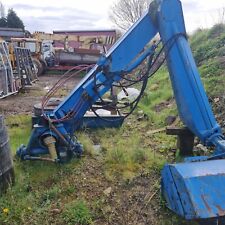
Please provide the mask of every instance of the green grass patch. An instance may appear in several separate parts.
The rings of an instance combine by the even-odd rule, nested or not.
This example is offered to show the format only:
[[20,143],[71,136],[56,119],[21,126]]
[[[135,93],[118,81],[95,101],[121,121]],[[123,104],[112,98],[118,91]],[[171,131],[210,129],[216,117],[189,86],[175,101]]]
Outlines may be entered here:
[[94,147],[93,148],[94,144],[93,142],[90,138],[87,133],[86,134],[84,130],[83,132],[79,132],[77,133],[77,137],[79,141],[83,146],[84,150],[84,154],[93,155],[95,154]]
[[28,141],[31,133],[31,115],[27,115],[23,114],[19,115],[7,116],[5,121],[8,128],[8,132],[10,139],[10,143],[12,152],[15,153],[17,148],[22,144],[27,144]]
[[149,83],[146,90],[144,95],[138,106],[138,110],[143,110],[145,114],[147,114],[149,118],[149,123],[151,123],[153,129],[165,126],[165,120],[167,116],[172,115],[177,115],[177,111],[175,103],[173,99],[173,93],[169,76],[169,74],[165,68],[162,68],[153,78],[149,80]]
[[113,179],[119,176],[124,179],[129,179],[133,177],[138,174],[140,170],[144,169],[151,170],[160,170],[165,162],[163,158],[158,154],[157,154],[149,147],[145,144],[144,137],[141,137],[141,132],[139,135],[134,129],[132,133],[131,129],[129,136],[126,136],[126,130],[130,128],[124,126],[120,129],[114,130],[106,129],[103,131],[98,131],[98,135],[100,135],[100,142],[104,151],[105,167],[106,171],[105,172],[109,179]]
[[69,225],[79,224],[80,225],[85,225],[92,224],[92,216],[90,211],[85,201],[81,200],[75,200],[77,201],[73,201],[65,205],[65,208],[62,215],[64,222]]
[[224,51],[225,49],[224,45],[225,37],[225,25],[223,24],[216,24],[216,25],[211,28],[212,29],[207,29],[197,30],[190,38],[190,42],[192,49],[197,65],[202,65],[206,63],[204,62],[215,57],[221,56],[225,55]]

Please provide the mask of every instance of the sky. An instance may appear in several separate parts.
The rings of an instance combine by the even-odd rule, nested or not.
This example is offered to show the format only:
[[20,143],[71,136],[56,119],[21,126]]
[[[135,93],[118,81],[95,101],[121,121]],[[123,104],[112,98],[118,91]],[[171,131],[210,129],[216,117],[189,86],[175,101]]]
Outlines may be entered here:
[[[26,27],[30,32],[39,31],[51,32],[54,30],[74,30],[97,29],[110,29],[115,27],[111,22],[109,18],[110,7],[116,0],[41,0],[37,1],[31,0],[1,0],[6,9],[13,8],[21,19],[22,19]],[[187,32],[191,33],[198,28],[203,28],[210,27],[214,24],[220,22],[222,16],[222,12],[225,12],[225,0],[181,0],[183,8]]]

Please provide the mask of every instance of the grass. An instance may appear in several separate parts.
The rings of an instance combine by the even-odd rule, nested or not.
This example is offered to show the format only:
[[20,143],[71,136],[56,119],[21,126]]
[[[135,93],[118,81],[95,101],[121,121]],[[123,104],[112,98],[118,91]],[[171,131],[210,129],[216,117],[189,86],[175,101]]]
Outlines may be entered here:
[[22,114],[20,115],[15,115],[6,117],[6,124],[8,128],[8,132],[10,139],[11,148],[13,153],[15,153],[17,148],[22,144],[27,144],[31,131],[31,117],[30,115],[26,115]]
[[[177,115],[177,111],[176,108],[175,103],[173,100],[173,94],[168,72],[165,68],[162,68],[154,77],[150,79],[147,89],[146,88],[145,94],[138,107],[140,109],[144,111],[144,113],[148,115],[149,117],[150,122],[152,123],[153,127],[158,128],[164,126],[165,126],[165,120],[168,115]],[[159,110],[156,110],[156,109],[158,105]]]
[[[62,166],[44,162],[21,162],[17,159],[14,163],[14,167],[16,175],[16,181],[14,186],[9,189],[5,195],[1,197],[0,206],[0,224],[27,224],[30,220],[29,224],[36,224],[45,223],[49,216],[49,211],[54,204],[61,206],[61,202],[60,198],[75,193],[75,187],[64,180],[65,175],[71,174],[71,171],[78,165],[76,160],[70,164]],[[31,133],[31,117],[28,115],[23,114],[6,117],[6,123],[10,139],[11,148],[14,156],[17,148],[22,144],[27,144]],[[61,225],[64,223],[62,219]],[[32,214],[32,220],[30,217]]]
[[[132,179],[136,175],[143,169],[150,170],[155,170],[159,171],[162,166],[165,162],[161,156],[153,151],[145,142],[143,137],[141,137],[142,133],[138,134],[133,128],[133,131],[128,127],[125,125],[119,130],[111,130],[107,129],[97,131],[100,138],[100,143],[104,152],[105,167],[105,171],[106,175],[109,179],[113,179],[117,177],[124,179]],[[129,129],[129,136],[126,136],[126,132]]]
[[223,24],[217,24],[212,28],[210,29],[198,30],[190,37],[190,41],[193,52],[196,62],[198,66],[205,64],[206,61],[209,60],[213,59],[215,57],[225,56],[224,50],[225,50],[224,42],[225,38],[225,25]]
[[82,143],[84,150],[84,154],[86,154],[91,155],[91,156],[95,154],[94,148],[94,144],[92,140],[90,138],[87,133],[83,132],[78,132],[77,135],[77,137],[80,143]]
[[211,97],[220,96],[224,91],[224,85],[225,65],[224,61],[225,53],[225,45],[224,47],[225,39],[225,24],[217,24],[210,29],[198,30],[190,37],[190,41],[193,52],[194,57],[197,64],[204,84],[207,92]]
[[[141,101],[134,115],[138,115],[138,110],[143,110],[148,116],[149,120],[138,123],[135,116],[132,117],[131,124],[126,123],[119,129],[107,129],[94,131],[94,135],[88,132],[79,133],[78,138],[84,146],[84,149],[87,154],[93,155],[94,150],[93,147],[93,135],[97,140],[97,144],[101,144],[102,154],[104,155],[105,165],[105,174],[109,180],[113,180],[117,177],[124,179],[131,179],[137,175],[141,170],[155,170],[159,172],[163,166],[165,162],[162,155],[169,152],[175,145],[174,137],[169,137],[165,134],[156,134],[151,137],[145,135],[146,132],[153,129],[166,126],[165,121],[168,115],[177,115],[177,111],[173,100],[172,99],[173,96],[168,73],[165,68],[162,68],[156,76],[151,79],[145,93],[144,97]],[[155,110],[156,106],[169,101],[169,105],[162,106],[159,113]],[[150,141],[153,137],[154,141]],[[164,145],[160,144],[164,141]]]
[[[75,160],[69,165],[62,166],[39,162],[22,162],[16,161],[15,165],[16,177],[15,185],[9,189],[5,195],[1,197],[0,206],[0,224],[14,224],[12,225],[21,224],[46,224],[46,220],[50,224],[50,217],[53,218],[51,214],[51,209],[58,208],[61,210],[68,197],[72,195],[76,192],[76,188],[67,181],[68,173],[71,177],[72,170],[78,166]],[[63,219],[58,215],[55,221],[58,221],[62,224],[64,224]],[[4,209],[8,209],[8,213],[4,213]]]
[[69,225],[79,224],[80,225],[85,225],[92,224],[92,216],[88,207],[87,206],[86,202],[82,200],[75,200],[77,201],[73,201],[65,205],[65,209],[62,215],[64,222]]

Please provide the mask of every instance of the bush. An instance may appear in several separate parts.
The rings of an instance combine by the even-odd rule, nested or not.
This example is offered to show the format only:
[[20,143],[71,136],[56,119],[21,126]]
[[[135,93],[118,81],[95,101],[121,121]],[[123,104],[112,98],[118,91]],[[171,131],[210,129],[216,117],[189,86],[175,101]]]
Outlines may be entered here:
[[212,39],[219,36],[224,33],[225,33],[225,25],[220,23],[215,25],[209,30],[208,37],[208,38],[212,38]]
[[224,56],[225,54],[225,25],[221,24],[216,24],[218,25],[214,25],[211,29],[198,30],[191,36],[190,40],[191,46],[195,60],[197,64],[198,65],[202,65],[206,63],[208,59],[209,60],[219,56]]

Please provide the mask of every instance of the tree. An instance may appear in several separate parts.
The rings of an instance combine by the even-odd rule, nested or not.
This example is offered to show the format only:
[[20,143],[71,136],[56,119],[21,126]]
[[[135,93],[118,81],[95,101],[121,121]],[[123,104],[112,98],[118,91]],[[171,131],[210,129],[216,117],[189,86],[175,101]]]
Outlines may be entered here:
[[117,2],[115,2],[111,9],[109,16],[112,22],[116,25],[121,29],[123,30],[127,30],[133,23],[137,21],[148,8],[149,4],[151,0],[120,0]]
[[223,24],[225,23],[225,7],[224,7],[218,10],[218,23]]
[[24,31],[24,25],[22,20],[18,17],[16,13],[13,9],[9,9],[7,16],[7,26],[10,28],[22,28]]
[[0,17],[0,27],[7,27],[7,22],[6,18],[2,17],[1,19]]
[[7,21],[5,17],[5,10],[4,6],[0,1],[0,27],[7,27]]
[[0,3],[0,16],[1,18],[5,18],[5,8],[3,4],[2,3],[1,1]]

